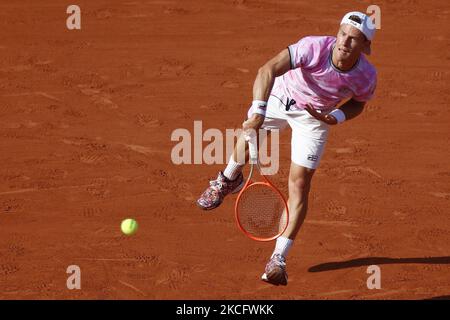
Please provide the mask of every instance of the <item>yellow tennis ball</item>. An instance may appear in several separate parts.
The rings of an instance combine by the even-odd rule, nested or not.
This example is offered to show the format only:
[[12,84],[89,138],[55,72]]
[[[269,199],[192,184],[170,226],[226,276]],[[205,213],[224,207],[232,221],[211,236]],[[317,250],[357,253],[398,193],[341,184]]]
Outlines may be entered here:
[[138,224],[136,220],[129,218],[124,220],[123,220],[121,224],[121,228],[122,232],[126,235],[130,235],[135,234],[138,228]]

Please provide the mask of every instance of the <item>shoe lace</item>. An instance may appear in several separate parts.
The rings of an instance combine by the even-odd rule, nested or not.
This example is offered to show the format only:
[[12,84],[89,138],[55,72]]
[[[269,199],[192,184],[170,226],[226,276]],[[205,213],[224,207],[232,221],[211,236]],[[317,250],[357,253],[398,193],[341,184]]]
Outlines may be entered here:
[[275,265],[276,265],[283,268],[284,269],[286,265],[285,260],[285,258],[279,254],[277,254],[271,259],[274,261]]
[[220,181],[216,180],[211,180],[209,183],[211,184],[209,185],[215,189],[220,190],[223,188],[223,183]]

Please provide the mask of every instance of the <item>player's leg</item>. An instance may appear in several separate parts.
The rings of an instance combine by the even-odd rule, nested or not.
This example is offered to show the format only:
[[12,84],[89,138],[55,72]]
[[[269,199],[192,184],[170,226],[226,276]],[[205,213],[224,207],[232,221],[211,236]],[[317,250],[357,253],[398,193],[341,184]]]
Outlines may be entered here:
[[[235,180],[242,172],[243,167],[247,163],[249,159],[249,155],[248,144],[243,133],[239,135],[233,152],[225,169],[223,173],[226,178],[230,180]],[[264,122],[262,129],[267,130],[267,135],[263,138],[269,138],[271,133],[271,128],[267,128],[269,123],[273,124],[274,121],[269,120]],[[260,141],[260,136],[258,133],[257,138],[257,144],[259,145],[264,141]]]
[[270,282],[277,285],[287,285],[286,258],[295,238],[297,235],[306,217],[308,208],[308,201],[312,177],[316,169],[307,168],[296,164],[292,162],[289,175],[289,197],[288,201],[289,213],[289,221],[288,226],[283,234],[277,239],[274,251],[265,269],[263,280]]
[[323,124],[319,121],[314,119],[304,111],[292,115],[289,119],[289,123],[293,129],[292,133],[291,148],[291,165],[289,179],[289,195],[288,204],[290,217],[288,226],[283,235],[278,238],[276,242],[275,248],[269,261],[266,266],[263,276],[264,280],[276,285],[287,285],[286,258],[288,253],[306,217],[308,209],[308,201],[312,178],[315,171],[318,167],[324,151],[328,133],[328,126]]
[[210,210],[218,207],[223,201],[226,195],[238,192],[241,190],[245,183],[242,172],[243,167],[248,160],[248,151],[246,147],[246,143],[243,133],[238,138],[234,151],[224,171],[220,171],[216,179],[211,181],[209,186],[203,193],[197,201],[197,205],[204,210]]
[[[197,201],[197,205],[202,209],[209,210],[216,208],[222,203],[226,195],[237,192],[244,186],[245,182],[242,174],[242,170],[245,164],[248,160],[248,152],[247,143],[243,134],[241,134],[238,138],[233,154],[230,158],[228,163],[224,171],[219,172],[217,179],[210,182],[210,186],[206,189]],[[269,131],[275,129],[282,129],[287,126],[287,122],[279,110],[283,109],[280,105],[280,100],[275,98],[270,98],[268,102],[267,114],[264,122],[261,128]]]
[[223,173],[226,178],[230,180],[235,180],[242,172],[243,167],[247,163],[248,159],[248,150],[247,143],[245,139],[244,134],[240,134],[237,140],[233,153],[230,158],[228,164]]
[[242,133],[238,138],[234,151],[224,171],[220,171],[216,179],[211,181],[209,186],[202,194],[197,201],[197,205],[204,210],[210,210],[218,207],[223,201],[225,196],[231,193],[235,193],[241,190],[245,183],[242,172],[242,169],[248,159],[248,150],[246,150],[246,142]]
[[[296,163],[291,162],[289,177],[289,195],[288,204],[290,213],[288,226],[282,236],[282,237],[294,240],[298,233],[306,217],[308,206],[308,201],[312,178],[316,170],[295,164]],[[275,251],[278,253],[285,253],[281,252]]]

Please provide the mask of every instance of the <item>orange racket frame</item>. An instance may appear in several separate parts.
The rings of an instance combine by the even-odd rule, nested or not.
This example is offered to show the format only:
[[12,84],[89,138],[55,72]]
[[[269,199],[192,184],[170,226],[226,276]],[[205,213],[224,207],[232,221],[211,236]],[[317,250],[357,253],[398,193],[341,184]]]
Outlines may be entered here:
[[[252,135],[248,139],[250,158],[250,170],[248,178],[244,186],[241,191],[240,191],[235,203],[235,218],[238,228],[247,236],[252,239],[256,241],[266,242],[274,240],[281,236],[285,231],[289,224],[289,210],[287,202],[285,198],[278,188],[274,186],[270,180],[262,173],[258,158],[258,152],[257,147],[256,136]],[[286,224],[283,229],[279,231],[276,235],[267,238],[257,237],[248,232],[242,225],[239,216],[239,207],[238,205],[241,197],[245,191],[245,190],[254,185],[263,185],[271,188],[278,194],[285,204]],[[264,182],[252,182],[251,179],[252,178],[255,166],[259,171],[260,175],[264,178]]]

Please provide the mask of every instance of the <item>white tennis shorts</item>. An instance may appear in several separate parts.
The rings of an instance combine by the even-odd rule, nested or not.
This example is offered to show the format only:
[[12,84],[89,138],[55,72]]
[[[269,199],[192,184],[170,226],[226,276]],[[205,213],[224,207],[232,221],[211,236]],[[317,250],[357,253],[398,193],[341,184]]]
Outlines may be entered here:
[[[312,169],[317,169],[323,154],[328,136],[329,129],[329,125],[321,121],[316,119],[304,110],[298,110],[286,111],[286,103],[287,97],[271,95],[268,101],[266,115],[262,128],[268,130],[279,129],[280,131],[284,129],[289,125],[292,129],[291,144],[291,161],[297,165]],[[249,110],[248,116],[252,115]]]

